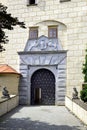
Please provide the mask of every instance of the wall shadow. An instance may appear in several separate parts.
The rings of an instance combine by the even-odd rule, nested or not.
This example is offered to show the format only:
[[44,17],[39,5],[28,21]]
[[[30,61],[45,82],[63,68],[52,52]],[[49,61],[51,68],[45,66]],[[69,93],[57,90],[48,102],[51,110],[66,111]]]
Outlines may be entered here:
[[17,118],[13,117],[13,118],[11,117],[15,114],[13,113],[20,112],[20,110],[24,107],[22,106],[21,108],[21,106],[13,110],[9,113],[8,113],[5,115],[1,117],[0,118],[0,130],[80,130],[82,129],[78,126],[61,125],[56,125],[52,124],[54,125],[48,123],[42,122],[41,122],[37,120],[34,121],[29,118]]

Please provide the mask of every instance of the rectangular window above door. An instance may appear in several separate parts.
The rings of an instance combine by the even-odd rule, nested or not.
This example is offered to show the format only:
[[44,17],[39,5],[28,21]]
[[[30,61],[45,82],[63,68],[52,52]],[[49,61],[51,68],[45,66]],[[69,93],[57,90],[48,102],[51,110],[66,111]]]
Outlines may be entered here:
[[57,33],[58,31],[57,26],[49,26],[48,29],[48,37],[51,38],[57,38]]
[[37,39],[38,37],[38,27],[31,27],[29,31],[29,39]]

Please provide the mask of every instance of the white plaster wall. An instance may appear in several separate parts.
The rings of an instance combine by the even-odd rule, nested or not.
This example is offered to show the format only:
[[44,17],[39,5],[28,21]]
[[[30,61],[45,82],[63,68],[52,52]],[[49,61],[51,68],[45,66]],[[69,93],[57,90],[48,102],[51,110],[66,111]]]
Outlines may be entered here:
[[6,113],[8,112],[17,106],[18,106],[19,102],[19,97],[18,96],[14,96],[12,94],[10,99],[4,99],[2,102],[0,98],[0,116],[1,116]]
[[72,112],[82,121],[87,125],[87,111],[77,104],[70,99],[71,98],[66,97],[65,102],[66,107]]

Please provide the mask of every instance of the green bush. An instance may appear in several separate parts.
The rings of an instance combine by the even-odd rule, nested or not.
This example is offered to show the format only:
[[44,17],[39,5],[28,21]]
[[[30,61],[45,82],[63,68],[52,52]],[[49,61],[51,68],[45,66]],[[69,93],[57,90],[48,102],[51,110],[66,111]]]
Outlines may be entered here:
[[82,87],[82,90],[80,92],[80,98],[85,102],[87,102],[87,48],[86,50],[85,61],[83,65],[82,72],[84,75],[84,83]]
[[87,88],[86,88],[80,91],[80,98],[85,102],[87,102]]
[[87,89],[87,82],[85,85],[85,82],[82,86],[82,90],[85,89]]
[[86,50],[85,61],[83,65],[82,72],[84,75],[84,82],[87,82],[87,50],[86,48],[85,52]]

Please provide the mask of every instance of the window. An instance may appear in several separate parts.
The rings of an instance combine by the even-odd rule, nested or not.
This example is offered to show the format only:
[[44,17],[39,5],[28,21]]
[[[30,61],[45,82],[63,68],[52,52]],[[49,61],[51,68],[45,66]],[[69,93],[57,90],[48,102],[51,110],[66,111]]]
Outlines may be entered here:
[[49,26],[48,29],[48,37],[51,38],[57,38],[57,26]]
[[30,4],[35,4],[35,0],[29,0]]
[[28,0],[28,5],[36,5],[37,4],[37,0]]
[[29,39],[34,39],[38,38],[38,28],[36,27],[32,27],[31,29],[30,27],[29,35]]
[[67,2],[72,0],[60,0],[60,2]]

